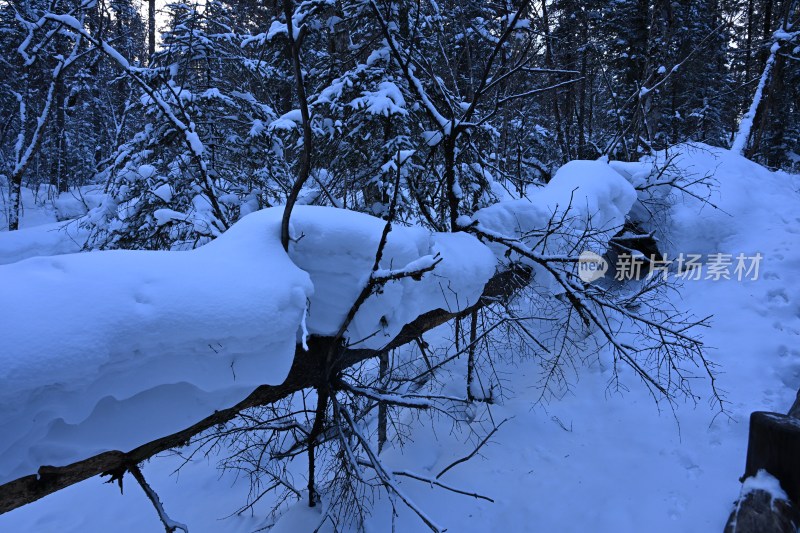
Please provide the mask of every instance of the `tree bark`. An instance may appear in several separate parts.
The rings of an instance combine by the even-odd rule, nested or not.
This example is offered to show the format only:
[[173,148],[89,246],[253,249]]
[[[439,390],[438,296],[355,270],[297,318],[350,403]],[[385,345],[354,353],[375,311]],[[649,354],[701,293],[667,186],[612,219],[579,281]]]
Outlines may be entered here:
[[294,5],[292,0],[283,0],[283,6],[287,27],[287,36],[290,49],[299,107],[301,111],[303,139],[303,148],[300,157],[300,162],[298,176],[293,185],[287,198],[282,219],[281,230],[281,241],[284,249],[288,251],[290,237],[289,232],[289,226],[291,213],[303,186],[309,177],[311,168],[311,157],[313,137],[311,127],[309,107],[305,87],[302,64],[300,54],[300,49],[302,42],[302,30],[298,28],[297,31],[299,38],[295,38],[295,29],[292,23],[294,12]]
[[764,470],[777,479],[790,500],[776,498],[770,492],[760,489],[753,490],[741,496],[730,516],[725,527],[725,533],[796,533],[800,527],[800,454],[800,417],[800,390],[798,396],[788,415],[766,412],[752,412],[750,419],[750,426],[745,473],[742,477],[742,481],[757,474],[759,470]]
[[744,496],[732,513],[726,525],[724,533],[796,533],[800,524],[800,512],[792,503],[781,499],[774,499],[769,492],[760,489],[750,492]]
[[782,487],[793,502],[800,505],[800,445],[800,420],[791,416],[778,413],[754,412],[750,418],[750,428],[746,466],[744,477],[755,476],[759,469],[764,469],[779,480]]
[[156,10],[155,5],[155,0],[148,0],[148,65],[151,61],[155,53],[155,37],[156,33],[155,22],[155,14]]

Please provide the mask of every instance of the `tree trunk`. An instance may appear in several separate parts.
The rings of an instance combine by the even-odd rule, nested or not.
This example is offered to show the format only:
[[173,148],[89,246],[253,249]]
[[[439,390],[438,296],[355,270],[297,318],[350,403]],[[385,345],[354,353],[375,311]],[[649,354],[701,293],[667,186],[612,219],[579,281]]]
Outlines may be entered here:
[[151,60],[155,52],[155,44],[156,40],[155,37],[156,33],[155,22],[155,15],[156,9],[155,4],[155,0],[148,0],[148,64]]
[[21,191],[22,173],[18,175],[12,175],[9,184],[9,196],[10,206],[8,214],[8,227],[9,231],[15,231],[19,229],[19,220],[21,209]]
[[746,467],[744,477],[755,476],[759,469],[765,470],[778,479],[789,497],[795,504],[800,504],[800,452],[800,419],[778,413],[754,412],[750,418],[750,428]]
[[748,143],[751,137],[751,130],[763,98],[764,91],[769,81],[778,48],[778,43],[774,43],[771,49],[750,107],[746,114],[742,118],[737,132],[731,147],[731,151],[743,155],[747,149]]
[[449,213],[449,226],[452,231],[458,231],[457,222],[460,197],[456,192],[455,152],[456,145],[455,132],[452,132],[446,136],[443,143],[444,157],[444,173],[446,189],[446,195]]
[[745,473],[741,480],[756,476],[760,470],[764,470],[779,481],[781,487],[790,500],[776,498],[774,494],[759,488],[742,494],[726,524],[725,533],[796,533],[800,527],[800,444],[800,418],[795,417],[800,413],[800,390],[797,399],[787,415],[765,412],[753,412],[751,416]]
[[796,533],[800,524],[800,511],[790,502],[780,499],[775,499],[769,492],[758,489],[745,494],[729,518],[723,533]]
[[68,182],[66,174],[67,161],[66,138],[66,93],[63,78],[59,77],[56,81],[55,92],[55,111],[54,136],[56,144],[56,150],[55,157],[52,163],[50,181],[57,193],[68,192]]
[[[378,452],[381,452],[387,440],[387,404],[383,401],[379,401],[378,406],[378,425],[377,429],[378,433]],[[386,382],[386,378],[389,368],[389,351],[384,351],[379,357],[379,377],[382,388]]]

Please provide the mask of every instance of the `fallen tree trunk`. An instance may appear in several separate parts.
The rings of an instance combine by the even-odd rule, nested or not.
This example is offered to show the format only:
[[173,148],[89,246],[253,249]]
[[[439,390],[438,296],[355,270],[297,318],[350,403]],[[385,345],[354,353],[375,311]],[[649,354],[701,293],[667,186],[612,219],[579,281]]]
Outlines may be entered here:
[[191,438],[216,425],[230,421],[245,409],[276,402],[296,392],[318,385],[326,378],[326,358],[332,347],[339,353],[334,365],[334,370],[341,370],[417,339],[424,333],[451,320],[469,315],[477,309],[511,296],[528,282],[531,272],[528,267],[519,266],[497,273],[486,285],[481,297],[475,305],[460,312],[453,312],[440,309],[423,314],[405,326],[397,336],[381,349],[351,349],[334,347],[332,337],[310,337],[307,352],[298,345],[290,372],[285,381],[279,386],[260,386],[238,404],[227,409],[217,411],[197,423],[180,431],[146,443],[128,452],[114,450],[104,452],[71,464],[62,466],[41,466],[36,475],[29,475],[0,485],[0,515],[92,477],[100,475],[111,475],[112,479],[121,477],[128,469],[164,451],[188,444]]

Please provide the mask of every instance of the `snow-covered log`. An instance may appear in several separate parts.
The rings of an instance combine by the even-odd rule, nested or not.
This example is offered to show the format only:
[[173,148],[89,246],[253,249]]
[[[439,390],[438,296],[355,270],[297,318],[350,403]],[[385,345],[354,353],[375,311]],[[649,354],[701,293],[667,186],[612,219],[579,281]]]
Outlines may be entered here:
[[[91,457],[60,466],[43,465],[34,473],[0,484],[0,514],[9,511],[91,477],[103,474],[122,474],[129,466],[137,464],[161,452],[186,444],[190,438],[216,425],[230,420],[247,408],[274,403],[293,393],[316,385],[325,378],[325,357],[331,348],[330,337],[310,336],[307,341],[308,351],[297,345],[292,366],[285,380],[279,385],[261,385],[251,392],[246,398],[229,408],[223,408],[195,423],[175,432],[145,443],[126,452],[115,450],[103,451]],[[379,355],[385,351],[411,342],[425,332],[456,318],[466,316],[476,308],[498,300],[507,298],[526,283],[530,272],[525,266],[496,273],[487,283],[479,301],[473,306],[462,311],[448,311],[441,309],[428,312],[403,327],[400,333],[382,349],[344,349],[338,364],[342,368]],[[164,404],[153,407],[159,410]]]
[[796,503],[800,503],[800,457],[797,452],[800,448],[800,419],[778,413],[754,412],[750,418],[750,429],[746,464],[745,477],[755,476],[760,470],[765,470],[777,478],[790,499]]
[[[273,403],[295,392],[324,384],[334,372],[419,338],[422,333],[515,293],[531,278],[531,263],[506,261],[506,251],[466,233],[434,233],[422,228],[394,225],[386,238],[386,222],[366,215],[333,208],[297,206],[292,215],[293,242],[287,255],[280,243],[281,209],[269,209],[246,216],[218,239],[192,252],[109,251],[29,259],[0,267],[0,337],[8,348],[0,354],[6,372],[0,377],[0,510],[4,512],[101,473],[118,474],[162,451],[185,444],[194,435],[229,420],[248,407]],[[531,249],[539,261],[563,263],[564,256],[545,254],[578,246],[573,229],[590,227],[597,242],[619,229],[636,196],[631,185],[602,161],[566,166],[533,201],[489,208],[473,217],[486,232],[526,249],[553,217],[563,220],[548,241],[553,249]],[[353,304],[370,285],[375,287],[353,313]]]

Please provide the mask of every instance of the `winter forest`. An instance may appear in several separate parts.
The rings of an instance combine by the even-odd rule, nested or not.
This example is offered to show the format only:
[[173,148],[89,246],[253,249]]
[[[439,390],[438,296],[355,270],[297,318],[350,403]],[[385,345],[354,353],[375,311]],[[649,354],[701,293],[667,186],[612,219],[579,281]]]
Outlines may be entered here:
[[797,532],[800,518],[800,263],[800,0],[545,0],[541,1],[407,0],[0,0],[0,532],[489,532]]

